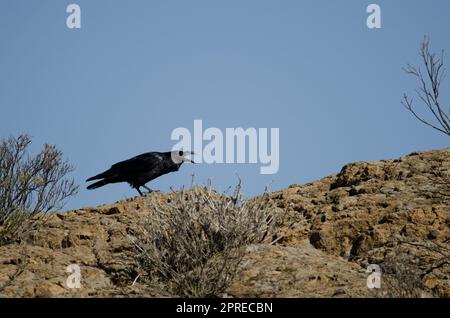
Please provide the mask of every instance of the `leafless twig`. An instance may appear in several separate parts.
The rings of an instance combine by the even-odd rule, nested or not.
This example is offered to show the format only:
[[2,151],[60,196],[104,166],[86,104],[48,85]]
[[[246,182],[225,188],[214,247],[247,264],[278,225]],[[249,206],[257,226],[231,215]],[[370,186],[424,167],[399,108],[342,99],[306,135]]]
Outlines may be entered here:
[[449,119],[450,113],[450,106],[448,114],[444,111],[444,107],[440,104],[440,90],[441,84],[445,76],[444,57],[444,53],[442,49],[440,56],[430,51],[430,38],[425,36],[420,48],[420,55],[425,68],[425,75],[419,67],[416,67],[409,64],[403,69],[406,73],[415,77],[419,80],[420,85],[415,91],[417,96],[425,105],[432,115],[433,120],[427,119],[423,116],[419,114],[413,106],[413,99],[404,94],[402,101],[403,106],[409,111],[421,122],[445,134],[450,136],[450,123]]

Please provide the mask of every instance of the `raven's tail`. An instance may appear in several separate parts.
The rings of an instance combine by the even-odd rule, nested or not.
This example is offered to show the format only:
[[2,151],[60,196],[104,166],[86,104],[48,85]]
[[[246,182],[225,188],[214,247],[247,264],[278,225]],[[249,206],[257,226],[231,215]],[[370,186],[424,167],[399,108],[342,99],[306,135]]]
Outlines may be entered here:
[[98,188],[103,186],[109,184],[108,180],[106,179],[99,181],[92,184],[87,187],[88,190],[90,190]]
[[88,182],[94,180],[106,178],[110,176],[110,171],[108,170],[106,171],[101,173],[87,179],[86,182]]

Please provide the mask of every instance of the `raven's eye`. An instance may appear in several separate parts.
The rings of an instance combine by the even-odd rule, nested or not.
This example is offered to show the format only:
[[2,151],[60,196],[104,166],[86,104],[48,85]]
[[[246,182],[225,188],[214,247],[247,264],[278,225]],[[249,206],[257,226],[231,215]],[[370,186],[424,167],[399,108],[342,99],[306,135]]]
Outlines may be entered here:
[[183,156],[183,151],[179,151],[179,156]]

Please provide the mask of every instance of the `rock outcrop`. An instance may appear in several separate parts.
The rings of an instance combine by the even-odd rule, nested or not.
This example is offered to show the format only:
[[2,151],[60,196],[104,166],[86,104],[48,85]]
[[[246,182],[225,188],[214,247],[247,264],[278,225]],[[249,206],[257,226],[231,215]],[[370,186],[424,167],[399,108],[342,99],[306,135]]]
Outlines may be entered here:
[[[429,272],[423,278],[423,283],[437,294],[446,297],[450,295],[450,148],[440,151],[414,153],[396,160],[386,160],[374,162],[362,162],[349,164],[343,167],[340,173],[303,186],[293,185],[286,189],[272,194],[273,199],[286,211],[289,220],[286,224],[285,237],[279,244],[293,247],[301,246],[306,238],[314,247],[331,255],[338,256],[367,268],[368,264],[383,264],[385,259],[401,258],[406,255],[418,262],[418,266]],[[434,265],[437,269],[431,270]]]
[[[285,215],[281,231],[284,236],[274,245],[249,245],[237,276],[223,297],[370,297],[378,295],[376,291],[366,288],[367,264],[383,264],[387,260],[406,255],[414,260],[423,273],[420,279],[429,292],[442,297],[450,297],[450,148],[444,150],[409,154],[401,159],[347,164],[339,173],[305,185],[293,185],[286,189],[271,193],[271,200],[284,211]],[[158,297],[158,292],[142,282],[135,256],[135,248],[129,236],[137,230],[141,220],[152,212],[145,197],[138,197],[109,205],[47,215],[45,222],[28,233],[22,241],[0,247],[0,297]],[[81,271],[81,288],[69,288],[67,266],[77,264]],[[165,193],[151,193],[159,200],[168,200]]]

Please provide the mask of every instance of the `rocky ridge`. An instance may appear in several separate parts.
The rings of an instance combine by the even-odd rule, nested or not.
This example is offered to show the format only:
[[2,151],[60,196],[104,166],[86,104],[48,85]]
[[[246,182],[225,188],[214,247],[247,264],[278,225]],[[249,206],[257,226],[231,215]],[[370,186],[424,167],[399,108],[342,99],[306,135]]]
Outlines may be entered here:
[[[436,295],[443,297],[450,297],[450,267],[449,263],[450,233],[450,147],[444,150],[416,153],[394,160],[352,163],[343,167],[339,173],[305,185],[292,185],[286,189],[271,193],[270,198],[286,214],[281,230],[283,238],[274,245],[261,244],[248,246],[237,276],[222,297],[377,297],[376,291],[366,288],[367,264],[382,264],[387,260],[406,255],[414,260],[425,274],[419,279],[428,290],[422,296]],[[141,220],[152,212],[147,203],[148,197],[137,197],[107,205],[48,215],[43,225],[34,229],[20,242],[0,247],[0,297],[159,297],[159,293],[141,282],[133,244],[128,236],[136,230]],[[80,289],[72,289],[67,287],[67,267],[71,264],[79,264],[82,277]],[[151,193],[159,200],[167,200],[166,193]],[[435,246],[444,247],[437,251]]]

